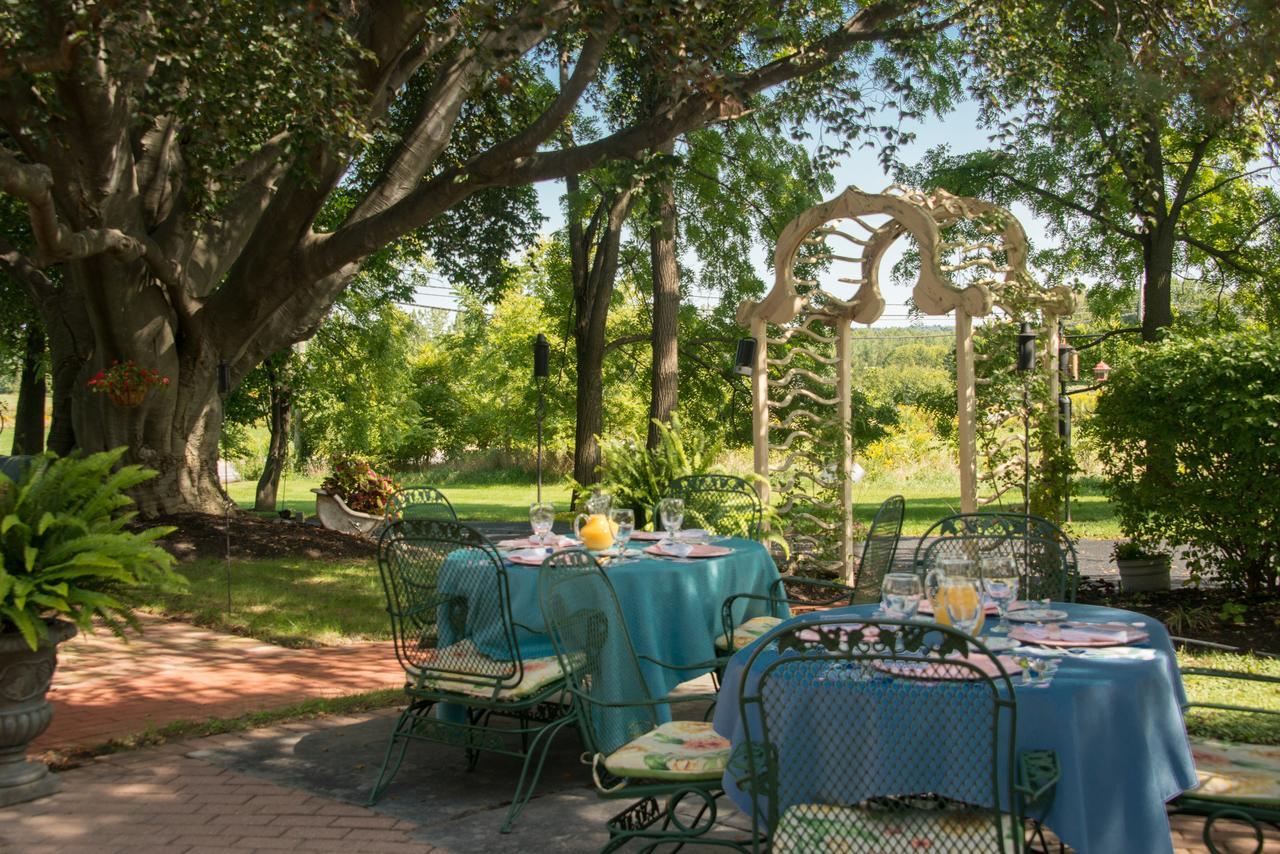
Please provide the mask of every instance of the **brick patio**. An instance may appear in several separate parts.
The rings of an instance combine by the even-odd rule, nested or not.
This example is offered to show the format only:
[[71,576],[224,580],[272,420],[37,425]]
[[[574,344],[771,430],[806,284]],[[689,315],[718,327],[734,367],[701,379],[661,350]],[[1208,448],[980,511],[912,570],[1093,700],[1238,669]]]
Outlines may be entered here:
[[[49,798],[0,811],[0,854],[45,850],[60,852],[172,852],[176,854],[228,851],[459,852],[596,851],[604,841],[603,819],[617,807],[596,800],[572,736],[559,743],[536,796],[511,836],[498,834],[518,766],[508,767],[504,758],[485,759],[472,775],[462,770],[456,750],[416,746],[385,799],[373,810],[359,805],[370,785],[396,711],[384,710],[359,715],[333,716],[99,757],[62,774],[63,791]],[[146,634],[125,643],[103,632],[64,644],[54,690],[55,722],[36,750],[92,745],[176,720],[228,716],[291,705],[309,697],[329,697],[400,685],[401,676],[389,643],[375,643],[297,651],[158,618],[146,618]],[[1199,820],[1175,816],[1172,837],[1178,854],[1204,851]],[[1232,839],[1226,851],[1252,851],[1252,836],[1242,827],[1226,828]],[[1280,841],[1272,834],[1264,851],[1280,854]],[[742,828],[742,818],[726,808],[727,821]],[[694,681],[683,689],[698,691],[712,687]]]
[[35,751],[92,746],[174,721],[226,717],[284,707],[309,699],[341,696],[403,685],[403,677],[390,642],[363,643],[316,649],[288,649],[260,641],[154,617],[143,617],[144,634],[129,633],[127,643],[104,630],[88,635],[82,633],[60,647],[58,668],[49,697],[56,709],[52,725],[34,746]]

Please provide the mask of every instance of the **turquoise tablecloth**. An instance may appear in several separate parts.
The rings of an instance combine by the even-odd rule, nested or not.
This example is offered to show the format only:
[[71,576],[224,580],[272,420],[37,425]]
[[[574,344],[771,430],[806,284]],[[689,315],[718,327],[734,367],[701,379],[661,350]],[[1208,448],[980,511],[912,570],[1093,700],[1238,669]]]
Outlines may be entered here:
[[[1061,779],[1045,823],[1080,854],[1122,852],[1172,852],[1165,802],[1197,783],[1181,712],[1185,696],[1169,636],[1160,622],[1124,610],[1056,603],[1075,620],[1143,622],[1154,657],[1148,660],[1094,660],[1066,656],[1049,687],[1016,687],[1016,749],[1054,749],[1061,763]],[[886,749],[883,769],[854,775],[839,767],[835,753],[818,751],[806,736],[806,722],[813,715],[848,715],[848,738],[873,737],[876,714],[854,704],[832,709],[818,693],[806,698],[798,693],[795,714],[788,717],[783,732],[771,731],[770,740],[783,749],[811,753],[813,785],[841,787],[853,779],[893,778],[895,784],[943,793],[956,781],[940,780],[938,752],[932,747],[914,755],[933,757],[935,761],[904,768],[903,751]],[[716,730],[738,745],[744,738],[738,703],[745,664],[755,645],[737,653],[727,667],[714,722]],[[737,789],[728,773],[724,781],[726,793],[744,810],[751,810],[750,798]],[[876,607],[868,605],[825,612],[866,618]],[[755,674],[777,656],[766,649],[752,666]],[[854,801],[868,795],[900,792],[849,792]],[[923,721],[919,736],[926,740],[932,735]],[[947,686],[934,686],[941,701]],[[806,614],[791,621],[797,623],[815,618]],[[748,687],[754,691],[755,677],[749,676]]]
[[[616,592],[636,652],[683,666],[716,658],[715,639],[722,634],[721,605],[728,596],[742,592],[765,594],[780,574],[764,546],[757,542],[734,538],[718,543],[734,550],[724,557],[684,562],[645,557],[606,567],[606,573]],[[538,601],[537,581],[540,568],[506,563],[513,621],[523,627],[516,632],[522,658],[528,659],[555,654],[545,630]],[[474,573],[454,575],[447,560],[441,571],[440,590],[446,594],[462,594],[472,599],[493,595],[492,586],[484,585]],[[641,665],[651,694],[662,697],[682,682],[702,674],[706,669],[674,672],[643,661]],[[488,655],[504,657],[506,648],[499,627],[491,623],[466,626],[466,634]],[[761,602],[740,603],[737,621],[766,613]],[[492,609],[473,608],[474,613],[494,613]]]

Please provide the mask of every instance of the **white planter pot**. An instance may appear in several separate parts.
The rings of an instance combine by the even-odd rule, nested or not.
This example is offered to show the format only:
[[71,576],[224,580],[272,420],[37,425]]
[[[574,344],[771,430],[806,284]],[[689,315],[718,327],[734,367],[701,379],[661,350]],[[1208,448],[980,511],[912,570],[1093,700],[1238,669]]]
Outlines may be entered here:
[[1169,590],[1171,586],[1170,575],[1170,558],[1166,556],[1158,558],[1117,560],[1121,583],[1121,589],[1125,592],[1140,592]]
[[341,496],[330,494],[319,488],[311,490],[316,496],[316,513],[323,527],[345,533],[369,537],[375,536],[382,526],[383,517],[352,510],[345,502]]

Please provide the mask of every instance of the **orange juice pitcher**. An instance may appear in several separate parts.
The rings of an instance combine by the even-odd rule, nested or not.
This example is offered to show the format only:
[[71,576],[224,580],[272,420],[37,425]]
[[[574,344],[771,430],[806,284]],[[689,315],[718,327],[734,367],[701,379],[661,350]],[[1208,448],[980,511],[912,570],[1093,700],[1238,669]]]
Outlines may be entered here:
[[982,629],[985,618],[981,581],[973,562],[965,559],[944,559],[926,575],[926,588],[934,611],[933,618],[938,624],[951,626],[953,613],[962,625],[956,627],[975,635]]
[[610,520],[611,497],[605,493],[597,493],[586,501],[587,514],[578,514],[574,521],[573,530],[575,535],[589,551],[604,551],[612,547],[617,526]]

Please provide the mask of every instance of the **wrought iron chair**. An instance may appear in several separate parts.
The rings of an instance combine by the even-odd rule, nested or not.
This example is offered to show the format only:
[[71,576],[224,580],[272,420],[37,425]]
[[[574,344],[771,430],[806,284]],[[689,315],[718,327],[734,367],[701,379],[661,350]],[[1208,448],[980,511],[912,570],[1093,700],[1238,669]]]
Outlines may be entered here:
[[[650,843],[646,850],[664,842],[689,842],[741,849],[739,844],[705,835],[715,825],[717,799],[729,751],[729,742],[714,733],[709,723],[690,721],[660,722],[657,707],[671,702],[669,698],[655,698],[648,689],[640,665],[641,659],[670,670],[706,670],[714,661],[679,667],[635,652],[613,587],[590,553],[572,548],[547,558],[539,574],[539,598],[545,623],[563,669],[567,672],[585,747],[584,762],[589,761],[599,797],[632,800],[632,804],[608,820],[609,841],[602,851],[611,853],[637,837]],[[698,809],[692,820],[676,810],[687,797]],[[715,695],[683,696],[679,700],[715,700]]]
[[1016,703],[1011,680],[997,659],[975,638],[935,624],[875,619],[851,621],[849,615],[825,615],[775,629],[753,650],[744,669],[738,700],[744,739],[735,747],[728,774],[751,802],[755,850],[783,854],[823,851],[860,852],[903,851],[1022,852],[1025,833],[1024,816],[1048,809],[1058,777],[1057,756],[1051,751],[1015,751]]
[[[1184,707],[1184,714],[1193,719],[1199,709],[1233,713],[1230,724],[1240,731],[1240,738],[1229,741],[1191,737],[1190,741],[1200,782],[1198,787],[1179,796],[1172,804],[1173,811],[1205,816],[1203,840],[1210,854],[1224,854],[1213,839],[1213,824],[1223,819],[1243,821],[1253,830],[1257,845],[1254,854],[1260,854],[1266,846],[1264,823],[1280,831],[1280,747],[1249,743],[1249,739],[1269,720],[1274,721],[1270,732],[1280,731],[1280,710],[1230,704],[1192,701]],[[1278,676],[1193,665],[1180,667],[1184,679],[1209,678],[1277,685],[1280,681]],[[1213,647],[1192,639],[1174,638],[1185,647]]]
[[384,512],[384,519],[387,524],[402,519],[436,519],[448,521],[458,521],[457,514],[446,496],[437,488],[426,486],[399,489],[388,499]]
[[[759,496],[754,487],[745,479],[730,475],[704,474],[679,477],[669,482],[664,497],[683,498],[685,507],[684,527],[705,529],[719,535],[744,537],[748,539],[759,540],[762,534],[762,510]],[[662,523],[654,509],[655,529]]]
[[874,518],[867,536],[854,580],[855,596],[857,602],[879,601],[884,575],[891,570],[900,538],[905,510],[905,499],[900,495],[894,495],[883,501]]
[[[524,758],[524,764],[502,832],[508,832],[536,786],[552,737],[575,719],[562,668],[556,656],[524,659],[517,641],[517,633],[534,631],[513,621],[506,569],[494,548],[480,532],[452,520],[410,519],[390,523],[379,540],[379,565],[390,617],[396,655],[406,674],[405,692],[411,702],[396,722],[380,773],[369,797],[370,805],[378,800],[398,770],[410,741],[432,741],[464,748],[470,770],[482,751]],[[514,725],[494,726],[493,718],[514,719]]]
[[1052,523],[1039,517],[1025,517],[1020,514],[992,513],[973,513],[948,516],[934,524],[918,542],[913,563],[917,571],[924,573],[936,559],[944,557],[965,557],[975,560],[990,556],[1012,557],[1023,569],[1023,583],[1020,598],[1074,601],[1078,568],[1075,564],[1074,549],[1064,553],[1063,544],[1070,546],[1070,539]]
[[[781,576],[771,584],[766,594],[739,593],[728,596],[722,605],[722,623],[724,631],[715,641],[716,650],[725,658],[771,630],[794,612],[855,604],[856,592],[853,587],[831,580],[794,576]],[[767,611],[765,615],[742,619],[743,613],[753,602],[762,603]]]

